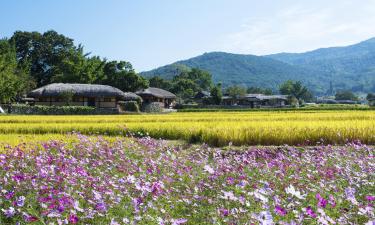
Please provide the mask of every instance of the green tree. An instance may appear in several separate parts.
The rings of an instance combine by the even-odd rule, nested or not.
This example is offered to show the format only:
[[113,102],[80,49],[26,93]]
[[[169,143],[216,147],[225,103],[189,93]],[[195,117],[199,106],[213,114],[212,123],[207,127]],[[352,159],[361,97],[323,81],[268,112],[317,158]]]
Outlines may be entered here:
[[337,91],[337,93],[335,95],[335,99],[338,100],[348,100],[357,101],[358,99],[358,98],[352,91],[346,90],[340,90],[342,91]]
[[237,99],[246,95],[246,90],[245,88],[240,86],[234,85],[235,86],[231,86],[226,89],[226,93],[231,97],[235,99]]
[[101,60],[99,56],[88,57],[88,54],[83,54],[83,49],[80,45],[78,52],[72,51],[70,56],[61,61],[62,62],[53,67],[53,75],[50,82],[75,83],[85,83],[89,84],[98,83],[98,84],[102,83],[105,78],[104,69],[105,64],[106,64],[105,60]]
[[366,97],[367,100],[374,99],[375,99],[375,94],[371,93],[368,93],[368,95]]
[[105,64],[104,69],[104,73],[105,77],[103,83],[111,86],[116,87],[123,91],[127,91],[134,92],[140,89],[147,88],[149,85],[148,80],[136,74],[132,66],[129,62],[121,61],[110,61]]
[[199,90],[210,90],[211,87],[213,83],[212,82],[212,76],[206,71],[195,68],[192,69],[192,70],[188,72],[184,71],[179,74],[180,75],[175,76],[173,80],[176,82],[177,81],[181,79],[185,79],[193,81],[195,83]]
[[13,101],[22,96],[28,88],[33,87],[32,81],[28,77],[25,71],[20,67],[18,67],[16,57],[16,53],[15,49],[8,40],[4,39],[0,41],[0,102],[4,103],[8,103]]
[[272,89],[268,88],[264,88],[263,90],[263,88],[255,87],[250,87],[248,88],[247,89],[247,93],[250,94],[257,94],[272,95],[273,93]]
[[191,98],[194,97],[195,94],[198,90],[199,92],[199,87],[194,81],[189,79],[185,79],[179,78],[179,79],[174,81],[173,84],[173,86],[171,90],[174,93],[179,97],[186,100]]
[[163,89],[167,90],[171,90],[172,86],[173,85],[171,81],[167,80],[164,79],[159,76],[155,76],[149,79],[149,85],[150,87],[154,87]]
[[222,100],[222,87],[221,83],[218,83],[217,85],[211,88],[211,91],[210,91],[213,104],[218,105],[220,105]]
[[285,82],[280,86],[280,93],[284,95],[289,95],[294,97],[300,102],[305,101],[309,101],[313,100],[313,96],[306,86],[303,86],[302,82],[298,81],[295,81],[289,80]]
[[15,44],[17,59],[20,65],[29,65],[29,71],[31,76],[35,79],[37,86],[45,85],[50,83],[57,66],[78,50],[74,45],[73,40],[52,30],[42,34],[37,32],[24,32],[18,31],[11,37],[10,42]]

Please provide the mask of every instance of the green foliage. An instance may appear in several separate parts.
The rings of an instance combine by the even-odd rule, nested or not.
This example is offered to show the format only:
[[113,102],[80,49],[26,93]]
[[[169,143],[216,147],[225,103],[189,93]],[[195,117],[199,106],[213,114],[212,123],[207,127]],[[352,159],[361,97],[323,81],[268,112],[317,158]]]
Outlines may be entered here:
[[253,86],[265,88],[270,88],[274,91],[278,90],[279,85],[289,79],[296,80],[300,80],[307,84],[310,88],[316,92],[325,93],[328,85],[322,82],[324,75],[318,74],[313,71],[300,68],[280,61],[265,57],[250,55],[231,54],[220,52],[205,53],[203,55],[162,67],[146,72],[140,74],[146,77],[151,77],[157,75],[162,76],[162,78],[169,79],[176,75],[176,67],[180,67],[183,65],[188,68],[184,71],[188,71],[193,68],[197,68],[209,72],[212,76],[213,82],[217,83],[222,82],[224,88],[229,86],[236,85],[251,87]]
[[343,91],[338,91],[335,95],[335,99],[338,100],[349,100],[356,101],[358,100],[358,96],[355,95],[352,91],[346,90],[341,90]]
[[195,68],[188,71],[183,70],[178,74],[174,76],[171,80],[167,80],[159,76],[150,77],[149,82],[151,87],[155,87],[165,89],[177,95],[181,99],[186,102],[190,99],[194,97],[197,92],[204,90],[210,90],[213,85],[211,75],[207,72]]
[[210,91],[211,95],[212,103],[216,105],[220,105],[222,100],[222,90],[221,83],[218,84],[212,88],[211,89],[211,93]]
[[60,96],[60,98],[61,96],[64,102],[65,102],[66,106],[70,106],[71,103],[73,99],[74,93],[75,92],[69,91],[65,91],[61,93]]
[[305,101],[307,102],[312,100],[314,98],[313,97],[311,93],[306,86],[303,86],[302,82],[298,81],[295,81],[289,80],[285,82],[280,86],[280,93],[284,95],[287,95],[295,97],[298,101]]
[[167,90],[171,90],[172,86],[172,82],[168,80],[166,80],[162,78],[159,76],[155,76],[149,79],[149,85],[150,87],[154,87],[163,89]]
[[231,86],[226,89],[226,94],[235,99],[242,97],[246,95],[246,88],[240,86],[234,85],[235,86]]
[[12,105],[11,113],[14,114],[40,115],[81,115],[104,114],[117,114],[118,112],[114,110],[100,109],[96,109],[95,107],[81,106],[46,106],[38,105],[34,106],[18,104],[16,105]]
[[247,87],[247,93],[250,94],[257,94],[272,95],[273,93],[272,89],[268,88],[253,87],[249,87],[248,89]]
[[108,61],[97,56],[89,57],[89,54],[85,54],[82,45],[75,46],[73,40],[65,36],[54,31],[48,31],[42,34],[37,32],[26,32],[16,31],[9,42],[15,44],[16,54],[18,61],[18,66],[25,67],[28,72],[30,77],[35,81],[38,87],[55,82],[70,83],[107,84],[118,88],[124,91],[135,91],[139,89],[148,87],[148,81],[136,73],[129,62],[121,61]]
[[134,112],[139,112],[140,110],[139,111],[139,106],[137,102],[135,101],[126,101],[124,102],[119,102],[119,104],[123,111]]
[[14,46],[5,39],[0,41],[0,102],[6,103],[14,100],[18,97],[21,97],[22,94],[31,87],[33,87],[32,81],[31,83],[22,67],[18,67],[16,59],[16,54]]
[[153,102],[143,105],[143,111],[149,113],[161,113],[163,111],[163,107],[157,102]]
[[107,62],[104,68],[105,79],[103,80],[103,84],[111,85],[111,86],[119,88],[120,90],[134,92],[140,89],[147,88],[149,84],[148,85],[148,80],[136,74],[132,66],[129,62],[121,61],[111,61]]
[[371,93],[369,93],[366,97],[367,100],[374,99],[375,99],[375,94]]

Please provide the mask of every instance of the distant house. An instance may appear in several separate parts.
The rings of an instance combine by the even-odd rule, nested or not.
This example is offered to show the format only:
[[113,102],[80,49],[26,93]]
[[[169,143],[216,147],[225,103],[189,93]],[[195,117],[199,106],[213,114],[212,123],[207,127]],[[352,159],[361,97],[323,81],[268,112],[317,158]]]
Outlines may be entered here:
[[203,103],[209,101],[209,100],[211,97],[211,96],[210,92],[206,91],[200,91],[194,96],[193,100],[198,103]]
[[237,105],[248,106],[252,108],[267,107],[282,107],[287,105],[287,96],[285,95],[273,95],[253,94],[249,94],[237,98],[233,98],[229,96],[223,96],[223,97],[222,101],[224,105]]
[[169,108],[174,106],[176,99],[176,95],[168,91],[159,88],[149,87],[150,88],[140,90],[135,93],[140,96],[142,99],[144,104],[152,103],[153,102],[158,102],[162,108]]
[[375,106],[375,97],[370,98],[368,99],[369,105],[370,106]]
[[[54,83],[39,88],[32,91],[27,95],[35,99],[35,105],[59,106],[63,106],[67,104],[67,101],[69,101],[69,105],[76,106],[88,106],[100,108],[118,108],[118,101],[135,101],[140,100],[140,97],[133,93],[129,92],[123,92],[116,88],[107,85],[87,84]],[[67,100],[65,95],[68,93],[71,93],[71,99]]]

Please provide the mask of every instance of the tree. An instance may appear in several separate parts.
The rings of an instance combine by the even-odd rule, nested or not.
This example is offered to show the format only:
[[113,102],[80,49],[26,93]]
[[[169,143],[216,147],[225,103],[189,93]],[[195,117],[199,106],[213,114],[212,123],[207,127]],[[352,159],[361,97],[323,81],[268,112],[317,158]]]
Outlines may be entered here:
[[172,86],[172,82],[169,81],[164,79],[159,76],[155,76],[149,79],[149,85],[150,87],[154,87],[163,89],[167,90],[171,90]]
[[366,97],[367,100],[374,99],[375,99],[375,94],[371,93],[368,93],[368,95]]
[[210,91],[213,104],[218,105],[220,105],[222,100],[222,87],[221,83],[218,83],[217,85],[211,88],[211,91]]
[[111,86],[116,87],[123,91],[135,92],[140,89],[147,88],[149,85],[148,80],[136,74],[132,66],[129,62],[123,61],[110,61],[105,64],[104,69],[104,73],[105,77],[103,83]]
[[348,100],[357,101],[358,99],[358,98],[352,91],[346,90],[340,90],[342,91],[338,91],[335,95],[335,99],[338,100]]
[[4,39],[0,41],[0,103],[7,103],[11,102],[17,98],[20,98],[25,92],[28,88],[33,87],[32,81],[29,80],[23,68],[17,66],[16,53],[14,46],[11,45],[8,40]]
[[197,86],[199,90],[197,91],[204,90],[210,90],[210,89],[212,85],[212,78],[209,72],[205,71],[195,68],[192,69],[192,70],[188,72],[184,71],[182,72],[178,75],[173,78],[173,82],[174,80],[175,82],[181,79],[187,79],[193,81]]
[[74,45],[73,40],[52,30],[42,34],[37,32],[24,32],[18,31],[11,37],[10,42],[15,44],[18,63],[24,65],[28,65],[30,74],[36,81],[37,86],[45,85],[50,83],[57,66],[78,50]]
[[266,88],[262,89],[264,88],[254,87],[251,87],[247,88],[247,93],[250,94],[258,94],[271,95],[273,94],[272,89]]
[[303,86],[302,82],[298,81],[295,81],[289,80],[285,82],[280,86],[280,93],[284,95],[289,95],[295,97],[299,102],[304,101],[311,101],[313,98],[313,96],[306,86]]
[[176,80],[173,82],[173,86],[171,90],[174,93],[179,97],[182,99],[189,99],[193,97],[198,90],[199,92],[199,87],[193,80],[187,79],[183,79],[179,78],[181,79]]
[[226,89],[226,93],[231,97],[235,99],[237,99],[246,95],[246,90],[245,88],[240,86],[234,85],[235,86],[231,86]]

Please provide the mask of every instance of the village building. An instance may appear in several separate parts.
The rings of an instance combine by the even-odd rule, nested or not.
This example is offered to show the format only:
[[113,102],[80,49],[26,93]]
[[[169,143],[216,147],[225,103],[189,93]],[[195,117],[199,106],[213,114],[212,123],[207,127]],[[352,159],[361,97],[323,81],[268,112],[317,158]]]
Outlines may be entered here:
[[247,94],[247,95],[234,98],[230,96],[223,96],[222,100],[222,104],[225,105],[234,106],[232,105],[248,106],[252,108],[269,107],[283,107],[287,105],[288,99],[286,95],[273,95],[253,94]]
[[210,98],[211,100],[211,96],[210,92],[206,91],[199,91],[193,98],[193,99],[196,103],[203,104],[209,102]]
[[373,97],[371,98],[368,99],[369,106],[375,106],[375,97]]
[[39,88],[32,91],[27,96],[34,98],[35,105],[58,106],[64,106],[68,104],[72,106],[89,106],[99,108],[118,108],[118,103],[121,101],[141,101],[140,97],[133,93],[129,92],[123,92],[120,90],[111,86],[106,85],[88,84],[80,84],[58,83],[54,83]]
[[159,88],[149,87],[150,88],[140,90],[135,93],[140,96],[142,99],[144,104],[154,103],[155,102],[160,104],[160,107],[165,108],[170,108],[174,106],[176,101],[176,95],[168,91]]

